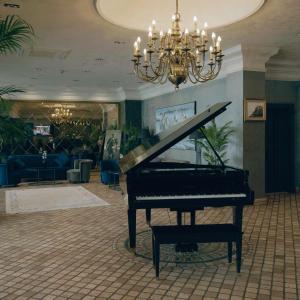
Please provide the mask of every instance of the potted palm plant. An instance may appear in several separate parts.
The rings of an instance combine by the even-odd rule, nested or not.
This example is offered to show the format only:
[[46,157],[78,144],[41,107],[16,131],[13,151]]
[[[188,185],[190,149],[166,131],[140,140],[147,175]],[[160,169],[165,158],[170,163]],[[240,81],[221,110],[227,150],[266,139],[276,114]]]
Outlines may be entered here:
[[[16,15],[9,15],[3,18],[0,18],[0,55],[5,55],[15,53],[23,48],[24,43],[32,42],[34,35],[34,31],[31,25],[24,20],[20,17]],[[4,87],[0,87],[0,118],[2,118],[2,124],[1,129],[5,132],[5,126],[11,126],[6,118],[9,112],[10,105],[4,100],[7,96],[24,91],[20,89],[13,86],[6,86]],[[0,164],[0,186],[7,183],[6,174],[6,164]],[[6,147],[6,140],[4,136],[0,136],[0,157],[1,155],[2,149]]]
[[[210,126],[202,129],[205,135],[220,157],[225,165],[229,160],[227,157],[227,147],[229,143],[231,137],[235,130],[231,127],[232,121],[227,122],[226,124],[221,127],[217,127],[215,120],[213,119]],[[202,154],[206,162],[210,165],[216,165],[220,164],[218,159],[207,141],[207,140],[202,138],[197,141],[200,145]]]

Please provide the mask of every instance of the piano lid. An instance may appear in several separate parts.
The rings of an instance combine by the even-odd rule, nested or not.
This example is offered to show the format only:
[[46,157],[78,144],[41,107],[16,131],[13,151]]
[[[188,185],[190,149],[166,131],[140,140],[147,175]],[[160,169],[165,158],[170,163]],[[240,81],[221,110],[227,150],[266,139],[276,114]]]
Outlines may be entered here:
[[140,145],[131,151],[120,160],[120,168],[123,173],[127,173],[130,169],[131,170],[135,169],[152,160],[171,147],[189,135],[194,131],[199,128],[203,126],[220,114],[226,110],[226,107],[232,102],[221,102],[211,106],[203,112],[196,115],[176,125],[171,128],[156,135],[154,140],[150,141],[150,143],[144,143]]

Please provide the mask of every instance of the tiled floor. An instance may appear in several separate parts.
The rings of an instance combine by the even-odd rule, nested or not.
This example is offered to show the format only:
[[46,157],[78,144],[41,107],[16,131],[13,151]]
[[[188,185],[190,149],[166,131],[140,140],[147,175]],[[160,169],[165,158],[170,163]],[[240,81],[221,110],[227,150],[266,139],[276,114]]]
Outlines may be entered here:
[[[299,226],[300,198],[289,197],[257,201],[253,207],[246,207],[244,214],[244,257],[241,274],[235,272],[235,263],[229,264],[225,261],[215,262],[204,265],[191,265],[183,267],[179,265],[163,264],[159,280],[155,278],[151,261],[140,257],[136,257],[122,246],[127,234],[127,221],[126,210],[120,192],[111,190],[100,184],[95,182],[84,186],[112,205],[104,207],[73,209],[38,213],[14,215],[0,214],[0,299],[160,299],[299,299],[300,275],[300,230]],[[203,222],[227,222],[232,214],[229,208],[207,209],[198,213],[197,218]],[[154,214],[154,223],[169,222],[169,213],[165,210],[156,210]],[[144,222],[144,214],[138,213],[138,227],[140,231],[147,228]],[[4,189],[0,193],[0,210],[4,209]],[[175,221],[175,216],[171,215],[171,222]]]

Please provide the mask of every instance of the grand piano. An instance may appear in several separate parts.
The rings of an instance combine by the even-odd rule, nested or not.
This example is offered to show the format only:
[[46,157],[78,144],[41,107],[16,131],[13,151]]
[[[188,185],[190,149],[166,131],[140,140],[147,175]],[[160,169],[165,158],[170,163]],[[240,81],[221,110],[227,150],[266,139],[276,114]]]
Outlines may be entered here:
[[[145,209],[147,223],[151,222],[151,209],[166,208],[177,211],[177,222],[181,225],[181,212],[191,212],[191,225],[195,224],[195,212],[206,207],[216,207],[233,206],[233,223],[242,230],[243,207],[254,203],[254,193],[248,185],[248,171],[224,165],[222,160],[214,149],[202,130],[203,126],[225,111],[230,102],[222,102],[211,106],[203,112],[165,131],[134,149],[121,159],[120,166],[122,174],[120,180],[121,187],[128,201],[128,214],[129,244],[132,249],[136,247],[136,209]],[[203,137],[207,139],[219,161],[218,165],[212,166],[173,162],[155,162],[154,159],[174,145],[197,130],[202,131]]]

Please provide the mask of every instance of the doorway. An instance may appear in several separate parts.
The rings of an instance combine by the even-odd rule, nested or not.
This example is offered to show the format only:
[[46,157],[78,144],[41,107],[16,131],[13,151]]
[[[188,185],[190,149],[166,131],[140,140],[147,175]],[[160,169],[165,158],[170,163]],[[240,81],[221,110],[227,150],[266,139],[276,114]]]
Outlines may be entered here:
[[266,193],[283,192],[292,192],[295,190],[294,177],[294,104],[267,104],[266,138],[266,159],[265,163],[266,177]]

